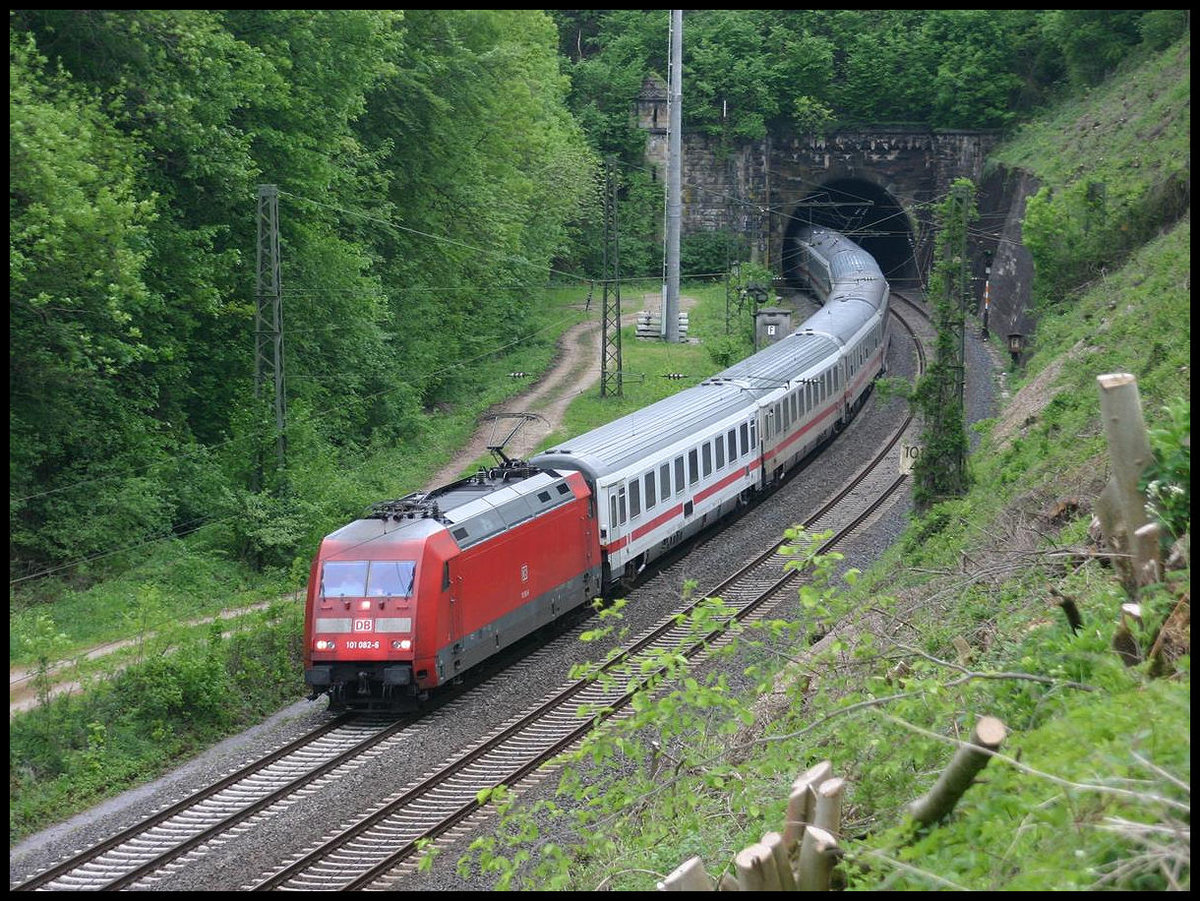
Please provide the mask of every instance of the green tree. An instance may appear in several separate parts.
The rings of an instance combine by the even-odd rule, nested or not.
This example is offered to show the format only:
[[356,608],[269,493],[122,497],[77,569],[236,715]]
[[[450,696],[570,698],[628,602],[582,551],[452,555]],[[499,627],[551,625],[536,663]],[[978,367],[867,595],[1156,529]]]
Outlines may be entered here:
[[1097,10],[1067,9],[1046,11],[1042,21],[1045,38],[1059,49],[1064,59],[1068,78],[1074,86],[1083,87],[1097,84],[1117,66],[1141,39],[1139,23],[1146,11],[1134,10]]
[[88,91],[64,73],[51,71],[30,36],[10,31],[10,567],[17,572],[64,556],[93,553],[110,546],[112,530],[134,534],[164,527],[170,520],[157,495],[162,486],[150,478],[105,483],[106,477],[139,469],[161,457],[160,429],[152,414],[157,404],[156,387],[141,370],[161,352],[147,340],[143,324],[158,303],[145,281],[148,230],[154,219],[154,200],[139,200],[135,190],[137,142],[120,134]]
[[411,384],[423,404],[433,404],[471,382],[469,362],[520,335],[527,309],[523,301],[529,286],[545,284],[553,258],[565,249],[566,228],[590,186],[595,164],[565,107],[566,84],[558,70],[557,35],[549,18],[539,11],[423,11],[406,13],[406,44],[393,73],[372,100],[362,127],[373,142],[388,144],[384,166],[395,175],[388,186],[389,206],[402,214],[403,226],[379,229],[380,269],[389,300],[395,354],[402,361],[401,380]]
[[935,503],[964,494],[969,486],[965,410],[963,401],[965,312],[966,282],[966,230],[977,217],[973,185],[968,179],[959,179],[953,184],[951,193],[937,210],[937,259],[931,272],[929,294],[934,306],[934,321],[937,331],[932,362],[913,390],[913,400],[923,419],[921,438],[923,450],[914,467],[914,500],[919,510],[926,510]]

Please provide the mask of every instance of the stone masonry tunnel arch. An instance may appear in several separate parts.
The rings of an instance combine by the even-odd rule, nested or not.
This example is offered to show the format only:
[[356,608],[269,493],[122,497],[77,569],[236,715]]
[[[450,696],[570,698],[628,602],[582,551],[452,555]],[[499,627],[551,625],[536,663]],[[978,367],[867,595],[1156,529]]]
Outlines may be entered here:
[[790,283],[795,283],[795,256],[788,250],[797,231],[805,225],[812,224],[833,228],[848,235],[876,258],[886,276],[893,284],[905,280],[918,278],[918,265],[914,255],[915,243],[910,219],[900,203],[888,191],[868,180],[850,177],[830,180],[808,193],[791,208],[784,236],[781,274]]

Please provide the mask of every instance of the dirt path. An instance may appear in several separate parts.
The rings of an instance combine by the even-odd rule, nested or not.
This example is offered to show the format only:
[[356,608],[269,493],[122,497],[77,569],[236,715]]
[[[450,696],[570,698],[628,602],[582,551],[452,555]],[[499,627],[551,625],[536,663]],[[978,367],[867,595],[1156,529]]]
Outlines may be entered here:
[[[149,639],[130,638],[104,643],[75,654],[69,659],[57,662],[48,666],[48,675],[52,682],[48,690],[48,698],[79,691],[80,683],[62,673],[75,673],[75,663],[100,658]],[[35,681],[37,670],[10,666],[10,720],[16,713],[34,708],[39,703]],[[219,619],[230,620],[254,610],[268,609],[270,602],[264,602],[250,606],[224,611],[217,616],[212,616],[192,621],[193,626],[207,624]],[[298,594],[292,596],[292,600],[298,603],[304,595]],[[223,633],[226,638],[233,633]]]
[[[527,391],[490,410],[490,414],[513,413],[532,413],[541,418],[525,422],[504,449],[504,453],[511,459],[526,458],[554,431],[561,427],[565,411],[573,400],[592,389],[600,380],[601,333],[599,321],[588,321],[568,329],[559,341],[559,351],[551,370]],[[507,436],[515,424],[515,420],[503,419],[496,422],[485,422],[476,431],[470,442],[451,461],[432,477],[425,490],[430,490],[470,474],[469,469],[488,453],[489,445]],[[640,309],[658,309],[660,294],[645,294]],[[696,304],[695,298],[680,297],[680,309],[686,311]],[[636,321],[637,312],[622,316],[622,325],[627,326]]]

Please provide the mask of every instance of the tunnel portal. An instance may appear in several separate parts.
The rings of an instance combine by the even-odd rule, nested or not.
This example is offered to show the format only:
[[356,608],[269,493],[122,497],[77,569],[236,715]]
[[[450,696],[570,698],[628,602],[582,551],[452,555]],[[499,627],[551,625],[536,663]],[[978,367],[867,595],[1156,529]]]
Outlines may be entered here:
[[790,210],[784,237],[780,273],[789,284],[796,284],[794,254],[790,249],[797,230],[808,225],[817,225],[841,231],[874,256],[890,282],[896,283],[918,278],[919,265],[916,256],[911,222],[899,202],[884,189],[865,179],[842,178],[829,181],[807,194]]

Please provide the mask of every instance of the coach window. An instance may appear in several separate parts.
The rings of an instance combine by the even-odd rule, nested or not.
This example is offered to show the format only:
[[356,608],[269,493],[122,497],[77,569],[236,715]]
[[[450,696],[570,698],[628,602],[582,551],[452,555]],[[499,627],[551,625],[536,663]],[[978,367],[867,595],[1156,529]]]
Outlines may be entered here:
[[730,429],[727,435],[727,443],[729,458],[731,463],[737,459],[738,455],[736,432],[736,429]]
[[630,519],[639,516],[641,511],[641,505],[640,486],[639,482],[635,477],[629,484],[629,493]]
[[674,459],[674,485],[676,494],[680,494],[685,490],[684,467],[684,459],[682,455]]
[[654,472],[650,471],[644,475],[645,506],[648,511],[656,505],[656,494],[654,476]]
[[715,449],[716,467],[719,471],[725,464],[724,440],[724,435],[718,435],[714,441]]
[[659,472],[659,480],[661,492],[661,496],[665,501],[671,494],[670,463],[665,463],[661,465]]
[[[757,443],[756,436],[756,423],[752,421],[749,425],[749,447],[752,451],[756,447]],[[743,424],[742,429],[743,440],[744,439],[746,432],[745,433],[746,426]]]
[[703,474],[706,478],[712,474],[712,450],[710,442],[705,442],[702,447]]
[[625,487],[622,484],[618,489],[619,522],[624,525],[627,519],[626,498]]
[[692,449],[688,454],[688,466],[689,484],[696,484],[699,480],[698,453],[696,449]]
[[752,448],[752,443],[748,437],[748,425],[744,422],[740,427],[740,447],[743,455],[749,452]]

